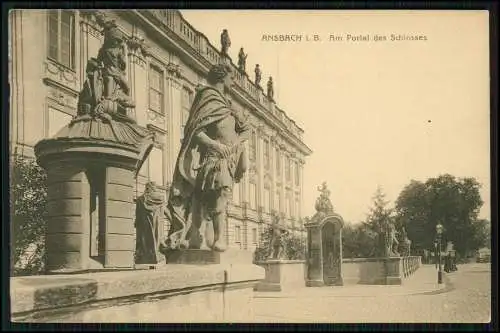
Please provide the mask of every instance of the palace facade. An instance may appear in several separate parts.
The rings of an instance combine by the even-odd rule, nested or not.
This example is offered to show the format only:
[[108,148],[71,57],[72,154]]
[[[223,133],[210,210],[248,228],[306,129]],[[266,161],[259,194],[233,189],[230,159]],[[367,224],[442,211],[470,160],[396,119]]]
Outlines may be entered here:
[[[139,124],[147,127],[155,132],[155,146],[139,173],[136,184],[136,196],[141,194],[147,181],[154,181],[167,191],[175,165],[182,138],[183,130],[197,86],[206,83],[206,76],[211,65],[219,62],[221,54],[204,35],[193,28],[183,17],[179,10],[113,10],[99,11],[77,10],[12,10],[9,17],[10,146],[11,154],[34,155],[33,148],[38,141],[53,135],[76,115],[78,95],[85,79],[85,67],[90,57],[95,57],[103,41],[101,15],[114,19],[127,38],[126,49],[128,56],[127,69],[132,98],[136,104],[134,117]],[[302,218],[303,174],[305,159],[312,151],[303,143],[303,130],[257,87],[247,75],[239,72],[232,62],[236,81],[228,96],[234,108],[247,112],[252,125],[251,139],[247,143],[250,167],[242,182],[234,187],[233,201],[230,207],[226,235],[229,247],[252,250],[259,244],[259,236],[265,225],[270,223],[272,211],[280,213],[287,227],[297,233],[304,233]],[[238,45],[245,42],[232,41]]]

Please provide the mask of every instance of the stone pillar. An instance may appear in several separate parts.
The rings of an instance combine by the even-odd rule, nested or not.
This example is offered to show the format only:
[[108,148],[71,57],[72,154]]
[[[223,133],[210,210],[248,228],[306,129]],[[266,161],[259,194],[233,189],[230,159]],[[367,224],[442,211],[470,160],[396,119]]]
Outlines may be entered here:
[[133,200],[134,178],[134,174],[133,170],[111,165],[106,168],[105,211],[106,221],[105,248],[106,254],[105,256],[104,267],[115,268],[125,268],[130,267],[130,263],[134,263],[135,242],[134,213],[135,206]]
[[47,262],[46,268],[50,271],[67,271],[88,269],[90,265],[88,258],[89,249],[90,215],[88,210],[90,189],[88,180],[84,169],[76,163],[63,163],[59,161],[47,165],[48,227],[46,240]]
[[129,64],[127,67],[129,70],[129,83],[131,91],[130,94],[131,98],[135,101],[136,106],[134,114],[130,115],[137,121],[138,125],[143,126],[147,125],[148,95],[149,84],[148,83],[147,53],[144,47],[142,38],[134,34],[128,41],[128,56]]
[[167,179],[172,179],[178,154],[180,149],[182,133],[181,132],[181,107],[182,109],[181,101],[182,85],[180,81],[180,72],[174,64],[169,64],[168,74],[166,78],[166,101],[165,99],[168,123],[166,123],[168,136],[168,145],[165,156],[168,156],[167,161]]

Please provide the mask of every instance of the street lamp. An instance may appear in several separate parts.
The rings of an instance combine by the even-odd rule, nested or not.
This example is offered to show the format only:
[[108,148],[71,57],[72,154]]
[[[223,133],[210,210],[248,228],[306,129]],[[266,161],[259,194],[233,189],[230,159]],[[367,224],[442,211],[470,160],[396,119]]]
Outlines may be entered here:
[[438,241],[436,236],[436,239],[434,241],[434,255],[435,267],[437,270],[438,266]]
[[438,248],[438,284],[442,284],[442,275],[441,256],[441,236],[443,231],[443,227],[439,222],[436,227],[437,236]]

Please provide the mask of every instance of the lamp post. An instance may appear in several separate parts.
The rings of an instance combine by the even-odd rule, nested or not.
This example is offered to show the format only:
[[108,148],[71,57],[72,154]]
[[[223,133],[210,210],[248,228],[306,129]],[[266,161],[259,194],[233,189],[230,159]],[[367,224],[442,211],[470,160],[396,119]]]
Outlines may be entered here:
[[441,237],[443,230],[443,226],[439,223],[436,227],[437,237],[438,249],[438,284],[442,284],[442,275],[441,256]]
[[436,239],[434,241],[434,257],[436,271],[438,268],[438,241],[436,236]]

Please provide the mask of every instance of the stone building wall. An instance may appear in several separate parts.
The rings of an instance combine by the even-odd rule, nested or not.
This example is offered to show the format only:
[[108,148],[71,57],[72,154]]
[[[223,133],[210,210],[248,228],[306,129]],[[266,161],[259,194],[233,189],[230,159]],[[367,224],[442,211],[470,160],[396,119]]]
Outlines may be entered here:
[[[142,193],[147,180],[153,180],[167,189],[172,176],[182,137],[183,126],[198,85],[206,84],[206,75],[210,66],[220,59],[218,49],[188,23],[177,10],[132,10],[128,11],[104,11],[105,15],[116,20],[119,27],[129,39],[126,48],[128,58],[127,71],[132,97],[136,103],[134,116],[139,124],[150,128],[156,133],[155,146],[149,158],[140,171],[136,184],[136,195]],[[37,10],[11,10],[9,18],[9,75],[11,108],[10,113],[10,152],[33,157],[33,147],[40,139],[52,136],[75,115],[78,95],[85,79],[85,68],[88,58],[96,56],[103,41],[98,13],[85,10]],[[252,250],[257,246],[262,225],[269,222],[272,211],[280,212],[289,227],[300,227],[303,187],[303,170],[306,156],[312,152],[302,141],[303,132],[275,103],[268,100],[263,91],[257,88],[247,76],[237,73],[234,88],[228,97],[236,108],[248,113],[252,126],[252,136],[246,146],[251,155],[250,170],[234,191],[234,197],[229,212],[227,235],[230,247]]]

